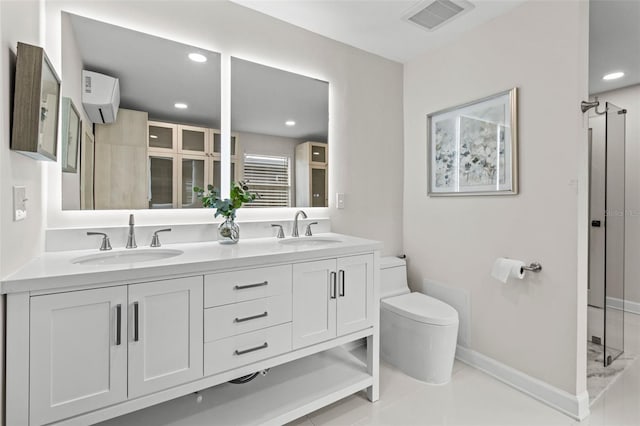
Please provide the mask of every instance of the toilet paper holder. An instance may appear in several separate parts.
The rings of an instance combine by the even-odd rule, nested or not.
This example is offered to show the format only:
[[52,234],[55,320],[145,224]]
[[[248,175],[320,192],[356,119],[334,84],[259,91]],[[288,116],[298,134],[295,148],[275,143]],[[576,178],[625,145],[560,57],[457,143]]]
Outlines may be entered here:
[[542,265],[538,262],[533,262],[528,265],[529,266],[526,265],[521,267],[522,271],[523,270],[534,272],[540,272],[542,269]]

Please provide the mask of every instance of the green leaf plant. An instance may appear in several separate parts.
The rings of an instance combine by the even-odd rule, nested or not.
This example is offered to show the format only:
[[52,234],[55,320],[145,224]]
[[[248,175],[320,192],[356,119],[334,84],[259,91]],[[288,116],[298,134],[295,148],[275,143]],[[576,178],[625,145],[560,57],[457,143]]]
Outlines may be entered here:
[[222,216],[228,219],[234,220],[236,216],[236,210],[242,207],[243,203],[249,203],[256,199],[257,195],[249,190],[249,188],[244,181],[232,182],[230,194],[230,198],[221,199],[220,194],[220,190],[209,184],[206,189],[195,186],[193,190],[202,201],[203,207],[208,208],[215,208],[216,210],[214,217]]

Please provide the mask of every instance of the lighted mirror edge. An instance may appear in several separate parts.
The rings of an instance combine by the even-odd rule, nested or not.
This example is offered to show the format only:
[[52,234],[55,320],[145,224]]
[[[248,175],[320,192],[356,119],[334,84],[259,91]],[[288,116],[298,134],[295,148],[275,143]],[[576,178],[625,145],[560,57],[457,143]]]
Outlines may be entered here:
[[[99,212],[100,216],[114,215],[118,217],[124,212],[129,212],[133,211],[142,216],[147,216],[155,218],[171,218],[184,217],[188,223],[193,223],[193,219],[196,219],[203,215],[209,216],[207,211],[198,211],[201,209],[193,209],[198,213],[181,213],[192,209],[183,209],[168,210],[156,209],[129,209],[107,210],[85,210],[91,211],[92,215]],[[244,209],[238,214],[238,220],[251,220],[251,218],[262,220],[266,217],[271,217],[287,219],[290,212],[294,211],[300,208],[292,206],[293,207],[271,207]],[[300,72],[299,70],[291,71],[297,67],[285,66],[278,64],[278,69],[287,72],[295,73],[299,75],[328,83],[328,79],[312,77],[313,72]],[[62,205],[56,203],[56,206],[59,210],[62,216],[74,216],[76,211],[81,212],[80,215],[84,217],[84,210],[62,210]],[[237,55],[233,56],[254,62],[272,68],[271,61],[255,58],[250,59],[246,57],[242,58]],[[230,115],[230,108],[231,98],[224,102],[221,98],[221,112],[225,112]],[[326,207],[301,207],[311,211],[315,211],[323,209],[330,210],[332,207],[330,200]],[[149,35],[184,44],[188,44],[197,49],[202,49],[194,45],[190,42],[184,43],[180,41],[153,34]],[[54,218],[56,215],[54,210],[53,215],[49,212],[47,213],[49,221],[48,225],[55,226],[57,222]],[[226,83],[221,79],[221,90],[230,90],[231,85],[229,77]],[[224,122],[230,125],[230,118],[227,120],[221,120],[221,130],[224,126]],[[222,49],[216,49],[218,53],[222,58],[225,54]],[[230,144],[230,138],[223,138],[223,144]],[[223,162],[228,162],[230,158],[230,153],[226,153],[229,155],[225,156]],[[230,179],[224,179],[221,184],[224,189],[225,182]],[[230,175],[231,170],[228,167],[226,175]],[[106,21],[100,21],[110,25],[116,25]],[[328,175],[329,187],[331,187],[331,179]],[[228,191],[222,194],[228,197]],[[74,12],[62,11],[67,13],[74,14]],[[173,214],[178,211],[182,212],[176,215]],[[62,172],[58,171],[57,175],[60,176]],[[133,28],[132,31],[140,31]],[[63,191],[59,191],[60,197]],[[59,183],[60,179],[56,179]],[[277,214],[276,210],[280,210]],[[329,121],[326,125],[329,126]],[[269,212],[269,214],[264,213]]]

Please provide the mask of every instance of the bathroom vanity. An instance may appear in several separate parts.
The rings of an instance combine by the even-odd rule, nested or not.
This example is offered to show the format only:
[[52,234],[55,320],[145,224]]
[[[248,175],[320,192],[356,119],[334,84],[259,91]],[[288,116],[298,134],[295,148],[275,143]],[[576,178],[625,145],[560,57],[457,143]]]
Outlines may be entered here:
[[[215,242],[176,244],[161,248],[117,249],[106,252],[88,250],[45,253],[2,282],[1,292],[7,294],[7,425],[92,424],[208,389],[203,404],[194,404],[194,410],[221,424],[282,424],[366,388],[370,401],[378,399],[379,325],[379,242],[336,234],[325,234],[316,237],[247,239],[229,247]],[[360,360],[342,346],[366,340],[366,360]],[[246,384],[226,384],[230,380],[269,368],[269,373]]]

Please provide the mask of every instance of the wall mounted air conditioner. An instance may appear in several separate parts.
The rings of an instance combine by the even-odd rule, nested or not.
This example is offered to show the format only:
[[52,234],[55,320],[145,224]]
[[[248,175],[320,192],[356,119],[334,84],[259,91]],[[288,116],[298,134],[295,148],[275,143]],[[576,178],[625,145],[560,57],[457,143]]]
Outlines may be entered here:
[[119,79],[95,72],[82,70],[82,102],[85,110],[90,120],[95,123],[105,124],[115,122],[120,102]]

